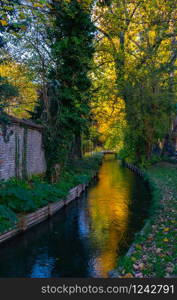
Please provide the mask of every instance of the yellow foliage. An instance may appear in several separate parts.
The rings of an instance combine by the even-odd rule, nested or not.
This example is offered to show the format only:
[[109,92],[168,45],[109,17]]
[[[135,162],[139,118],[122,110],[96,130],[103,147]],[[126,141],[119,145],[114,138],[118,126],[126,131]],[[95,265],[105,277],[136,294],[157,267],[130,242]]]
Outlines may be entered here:
[[9,100],[10,102],[7,111],[10,114],[20,118],[26,118],[30,116],[26,110],[33,110],[37,97],[37,88],[36,84],[33,83],[31,78],[29,77],[29,73],[27,67],[21,64],[17,63],[13,61],[9,61],[3,64],[0,64],[0,76],[5,77],[9,80],[8,81],[18,89],[19,95]]

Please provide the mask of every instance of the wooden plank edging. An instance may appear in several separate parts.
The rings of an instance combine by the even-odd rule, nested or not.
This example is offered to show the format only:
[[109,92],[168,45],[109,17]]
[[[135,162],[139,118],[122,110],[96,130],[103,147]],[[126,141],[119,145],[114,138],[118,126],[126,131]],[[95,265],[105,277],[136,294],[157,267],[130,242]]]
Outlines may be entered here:
[[137,174],[138,175],[142,177],[144,176],[144,172],[134,165],[124,162],[125,167],[126,167]]
[[[9,239],[20,233],[25,231],[33,226],[34,226],[40,223],[50,217],[58,211],[65,205],[67,205],[72,201],[80,196],[83,191],[85,191],[86,187],[90,184],[79,184],[79,185],[71,189],[68,194],[66,199],[65,200],[61,199],[59,201],[52,203],[50,203],[46,206],[41,208],[34,212],[24,215],[19,216],[18,221],[15,228],[6,232],[2,234],[0,234],[0,244]],[[95,173],[94,176],[95,178]]]

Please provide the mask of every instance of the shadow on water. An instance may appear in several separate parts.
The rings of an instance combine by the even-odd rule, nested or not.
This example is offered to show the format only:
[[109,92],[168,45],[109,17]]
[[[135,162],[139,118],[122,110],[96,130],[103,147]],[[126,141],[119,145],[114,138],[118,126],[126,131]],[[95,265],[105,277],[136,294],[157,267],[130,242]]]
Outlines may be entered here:
[[72,202],[69,206],[64,208],[50,219],[38,225],[22,235],[20,235],[0,246],[0,277],[22,277],[39,278],[62,277],[107,277],[107,272],[114,269],[120,256],[126,252],[133,238],[135,232],[140,230],[147,215],[147,210],[149,206],[150,194],[148,189],[143,180],[127,169],[121,166],[119,162],[111,155],[106,155],[102,165],[99,171],[99,178],[80,199]]

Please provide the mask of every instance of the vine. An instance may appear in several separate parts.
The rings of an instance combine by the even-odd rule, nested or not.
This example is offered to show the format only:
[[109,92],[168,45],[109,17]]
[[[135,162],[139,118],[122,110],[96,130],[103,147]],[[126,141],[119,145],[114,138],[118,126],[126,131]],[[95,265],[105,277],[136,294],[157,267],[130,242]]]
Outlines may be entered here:
[[28,132],[28,128],[26,127],[24,127],[23,143],[22,161],[22,178],[27,179],[28,175],[27,170],[27,144]]
[[10,130],[8,133],[8,128],[11,124],[11,122],[7,114],[3,113],[1,113],[0,116],[0,122],[2,133],[3,139],[5,143],[8,143],[10,140],[10,138],[13,134],[13,130]]
[[48,30],[48,38],[53,42],[53,48],[51,53],[52,57],[55,62],[55,66],[50,71],[48,77],[48,98],[46,102],[43,99],[43,116],[46,115],[44,143],[47,163],[47,175],[51,181],[57,182],[63,168],[70,159],[81,158],[81,137],[82,133],[87,131],[90,125],[90,109],[89,104],[91,97],[90,92],[91,82],[88,74],[93,56],[94,51],[93,42],[94,33],[95,29],[92,23],[89,10],[92,8],[90,6],[87,11],[82,3],[75,0],[70,2],[66,1],[59,2],[53,1],[52,13],[54,18],[53,28]]
[[20,177],[19,170],[19,162],[20,158],[19,147],[19,138],[17,133],[15,133],[15,175],[18,179]]

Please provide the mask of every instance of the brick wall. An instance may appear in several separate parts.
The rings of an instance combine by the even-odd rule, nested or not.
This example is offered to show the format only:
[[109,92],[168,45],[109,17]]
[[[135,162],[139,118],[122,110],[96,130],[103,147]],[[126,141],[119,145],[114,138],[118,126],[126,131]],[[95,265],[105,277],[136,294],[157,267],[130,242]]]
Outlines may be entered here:
[[16,118],[10,117],[11,121],[11,124],[7,126],[0,125],[0,179],[7,179],[15,176],[24,178],[33,174],[40,174],[46,172],[46,165],[44,153],[44,149],[42,147],[42,127],[33,123],[29,121],[21,120]]

